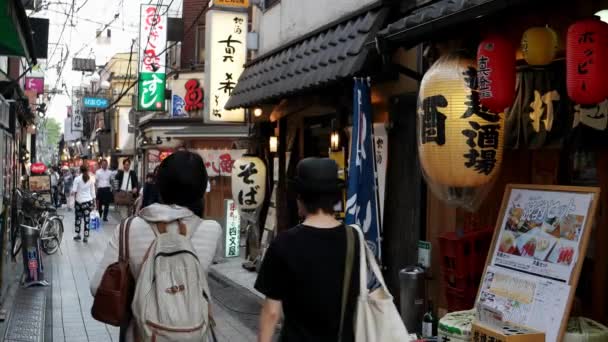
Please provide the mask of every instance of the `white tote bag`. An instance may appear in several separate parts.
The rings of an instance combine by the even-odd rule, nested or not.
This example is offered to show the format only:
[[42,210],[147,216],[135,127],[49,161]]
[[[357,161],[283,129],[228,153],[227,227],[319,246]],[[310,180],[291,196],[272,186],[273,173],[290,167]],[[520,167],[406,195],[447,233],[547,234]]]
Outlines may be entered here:
[[[407,330],[394,303],[393,298],[388,289],[385,283],[374,255],[365,242],[365,239],[359,227],[353,226],[359,236],[360,252],[360,293],[358,299],[355,320],[355,338],[356,342],[409,342],[410,340]],[[382,286],[370,293],[367,287],[367,274],[368,268],[368,264],[373,273]]]

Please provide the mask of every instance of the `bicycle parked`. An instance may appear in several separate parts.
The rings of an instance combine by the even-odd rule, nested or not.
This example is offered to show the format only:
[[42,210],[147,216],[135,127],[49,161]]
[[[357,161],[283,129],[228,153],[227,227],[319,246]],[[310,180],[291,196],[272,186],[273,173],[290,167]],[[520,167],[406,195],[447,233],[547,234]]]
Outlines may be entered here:
[[14,259],[18,255],[22,247],[21,236],[21,229],[23,226],[32,227],[40,231],[41,249],[48,255],[56,253],[59,249],[63,236],[64,231],[63,222],[63,217],[57,214],[57,209],[50,203],[44,200],[39,194],[30,192],[22,189],[16,189],[15,194],[17,222],[11,228],[12,255]]

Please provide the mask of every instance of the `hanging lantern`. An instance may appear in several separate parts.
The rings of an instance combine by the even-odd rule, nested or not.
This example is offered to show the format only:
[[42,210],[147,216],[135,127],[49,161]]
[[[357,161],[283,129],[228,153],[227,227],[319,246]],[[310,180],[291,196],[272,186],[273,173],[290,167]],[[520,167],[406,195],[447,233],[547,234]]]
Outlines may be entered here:
[[567,64],[567,83],[568,95],[574,102],[584,105],[593,105],[601,102],[608,97],[608,84],[605,79],[608,74],[608,25],[597,18],[592,18],[579,21],[571,25],[568,30],[566,58]]
[[259,157],[248,155],[244,155],[243,157],[234,162],[231,176],[232,189],[233,197],[240,210],[245,211],[254,211],[262,205],[265,197],[266,185],[266,167],[263,161]]
[[521,43],[521,47],[524,58],[529,65],[540,66],[550,64],[554,59],[558,49],[559,41],[557,33],[552,29],[548,27],[532,27],[526,31],[523,35]]
[[423,77],[419,94],[417,112],[417,139],[421,165],[428,184],[436,195],[449,203],[461,206],[471,210],[475,209],[487,190],[497,175],[501,164],[504,136],[504,115],[490,112],[480,106],[477,84],[477,74],[474,61],[455,55],[446,55],[438,60]]
[[514,47],[507,39],[501,36],[495,35],[487,38],[480,43],[477,54],[477,61],[479,96],[482,105],[495,113],[501,113],[508,107],[512,105],[515,94],[515,89],[516,73],[515,66],[516,60]]

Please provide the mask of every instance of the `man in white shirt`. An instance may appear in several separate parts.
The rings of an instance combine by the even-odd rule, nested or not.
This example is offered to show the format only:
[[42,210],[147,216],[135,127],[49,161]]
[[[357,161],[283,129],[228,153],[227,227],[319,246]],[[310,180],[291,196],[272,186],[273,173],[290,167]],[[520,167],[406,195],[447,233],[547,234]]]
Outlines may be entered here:
[[51,185],[51,195],[52,203],[57,209],[60,205],[59,198],[59,190],[58,192],[60,178],[55,167],[52,167],[50,171]]
[[112,201],[112,193],[111,189],[112,173],[108,168],[108,164],[107,160],[101,160],[101,168],[96,171],[95,176],[95,183],[97,191],[98,210],[104,222],[108,222],[108,215],[110,202]]

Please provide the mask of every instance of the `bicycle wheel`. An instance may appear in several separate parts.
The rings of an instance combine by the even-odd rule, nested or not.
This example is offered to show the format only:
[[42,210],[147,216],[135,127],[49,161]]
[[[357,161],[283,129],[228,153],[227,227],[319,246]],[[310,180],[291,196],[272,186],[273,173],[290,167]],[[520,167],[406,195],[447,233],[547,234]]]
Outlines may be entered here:
[[31,221],[27,219],[23,213],[19,213],[17,217],[17,221],[12,223],[11,232],[11,245],[12,243],[11,251],[13,259],[14,260],[20,252],[22,247],[21,232],[21,225],[23,224],[30,225]]
[[40,235],[41,247],[44,252],[48,255],[53,254],[57,252],[60,246],[63,236],[63,224],[60,218],[56,217],[52,217],[45,221],[41,229]]

